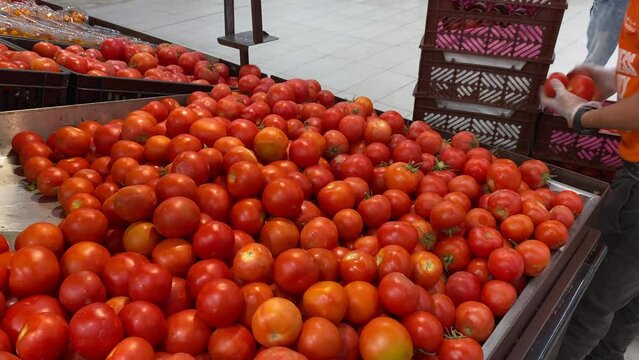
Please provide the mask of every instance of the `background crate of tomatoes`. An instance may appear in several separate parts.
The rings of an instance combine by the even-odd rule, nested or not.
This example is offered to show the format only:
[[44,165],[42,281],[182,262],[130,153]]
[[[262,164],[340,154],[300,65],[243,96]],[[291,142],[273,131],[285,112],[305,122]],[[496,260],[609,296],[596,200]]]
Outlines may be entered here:
[[[44,107],[58,106],[67,104],[67,90],[69,83],[70,73],[62,68],[60,72],[51,72],[28,70],[18,70],[1,68],[0,71],[0,111],[17,110]],[[13,50],[23,50],[18,47],[8,42],[0,40],[0,42]]]
[[422,48],[436,49],[480,55],[485,55],[548,63],[552,63],[554,49],[564,12],[567,6],[566,0],[483,1],[471,0],[430,0],[428,6],[426,29]]
[[488,57],[479,57],[472,56],[466,59],[453,53],[423,50],[420,62],[419,75],[415,93],[423,96],[511,109],[515,110],[536,111],[539,105],[538,89],[545,81],[549,66],[548,64],[529,62],[521,64],[514,63],[506,64],[502,67],[483,65],[478,65],[482,62],[497,65],[500,59]]
[[448,133],[456,133],[462,131],[470,131],[474,133],[482,144],[526,155],[530,153],[534,137],[535,123],[537,116],[537,112],[513,111],[507,111],[497,108],[484,108],[492,113],[475,112],[480,109],[479,106],[438,100],[416,94],[413,120],[423,120],[436,130]]
[[532,157],[548,160],[558,161],[562,163],[608,171],[614,170],[622,165],[622,161],[618,154],[620,136],[601,133],[579,134],[568,128],[565,120],[561,117],[551,115],[543,113],[539,118],[536,131],[535,143],[532,152]]
[[[80,73],[67,69],[71,74],[68,90],[68,104],[75,104],[118,100],[190,93],[196,91],[210,91],[213,86],[185,83],[139,79],[135,79],[111,76],[93,76]],[[21,50],[30,50],[41,40],[16,37],[3,37],[1,38],[16,45]],[[72,44],[58,43],[53,43],[60,46],[67,46]]]

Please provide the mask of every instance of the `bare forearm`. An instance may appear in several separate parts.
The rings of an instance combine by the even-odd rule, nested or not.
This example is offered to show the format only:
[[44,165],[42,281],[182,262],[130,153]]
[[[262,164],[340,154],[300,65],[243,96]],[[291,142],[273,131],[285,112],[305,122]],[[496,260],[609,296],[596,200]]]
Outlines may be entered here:
[[587,112],[582,116],[582,126],[585,128],[599,128],[623,130],[639,130],[639,93],[616,103],[603,108]]

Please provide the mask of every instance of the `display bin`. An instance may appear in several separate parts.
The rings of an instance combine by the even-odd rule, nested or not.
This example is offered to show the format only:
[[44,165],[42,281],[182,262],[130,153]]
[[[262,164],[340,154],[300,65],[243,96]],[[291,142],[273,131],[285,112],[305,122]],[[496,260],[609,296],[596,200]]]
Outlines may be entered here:
[[[67,104],[67,90],[69,83],[70,73],[63,69],[59,73],[29,70],[0,69],[0,111],[4,111],[45,107],[58,106]],[[13,50],[21,50],[20,48],[8,42],[0,40],[0,42]]]
[[432,51],[424,50],[421,55],[418,81],[416,87],[417,92],[428,97],[525,111],[537,111],[539,104],[538,88],[543,85],[550,65],[540,63],[530,62],[504,61],[500,58],[471,56],[441,51]]
[[[67,99],[69,104],[86,103],[150,97],[166,95],[183,94],[199,91],[210,92],[213,86],[185,83],[139,79],[134,79],[111,76],[104,77],[87,75],[75,72],[67,69],[71,74],[68,88]],[[20,48],[26,50],[31,50],[35,44],[42,40],[17,37],[8,37],[4,36],[0,38],[16,45]],[[60,46],[65,46],[70,44],[54,42],[53,43]],[[217,61],[217,58],[209,57],[212,60]]]
[[516,111],[499,108],[481,106],[430,98],[415,92],[415,105],[413,113],[413,120],[424,120],[432,127],[437,130],[449,133],[455,133],[461,131],[470,131],[474,133],[482,144],[527,155],[530,153],[534,137],[537,112]]
[[[0,188],[0,207],[7,209],[0,214],[2,226],[0,232],[12,243],[19,232],[32,222],[45,221],[57,224],[60,220],[62,212],[57,202],[42,201],[38,195],[25,190],[20,168],[11,152],[11,139],[17,132],[28,129],[36,131],[45,137],[61,126],[78,123],[83,119],[91,118],[103,123],[125,115],[131,111],[139,108],[152,99],[136,99],[105,103],[75,105],[45,109],[38,109],[0,113],[0,119],[6,126],[0,128]],[[546,271],[539,276],[529,280],[527,285],[512,308],[496,325],[494,332],[483,345],[485,359],[502,359],[516,344],[540,306],[544,306],[548,292],[553,289],[555,283],[573,261],[575,252],[581,247],[592,223],[596,221],[596,216],[601,198],[608,188],[608,184],[573,172],[551,166],[551,170],[556,176],[549,186],[556,190],[570,189],[578,192],[584,200],[584,210],[570,231],[570,239],[566,245],[555,251]],[[497,150],[497,156],[511,158],[518,163],[525,161],[526,157],[507,151]],[[174,97],[183,104],[186,99],[186,95]]]
[[554,49],[564,12],[567,7],[567,0],[499,0],[489,1],[429,0],[428,5],[425,34],[422,44],[423,49],[437,49],[479,55],[485,55],[540,62],[552,63]]
[[532,156],[541,159],[555,161],[607,171],[612,171],[622,165],[622,161],[618,154],[620,139],[619,135],[595,132],[580,134],[568,128],[564,118],[542,113],[538,121],[536,132],[535,143],[532,150]]

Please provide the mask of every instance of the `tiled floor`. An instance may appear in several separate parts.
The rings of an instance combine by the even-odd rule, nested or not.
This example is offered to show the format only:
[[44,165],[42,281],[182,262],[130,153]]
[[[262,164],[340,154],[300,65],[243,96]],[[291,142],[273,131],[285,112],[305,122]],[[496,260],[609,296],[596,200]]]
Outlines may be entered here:
[[[420,53],[418,47],[424,28],[427,0],[327,0],[317,1],[295,0],[263,0],[264,29],[281,40],[251,48],[251,61],[259,65],[265,73],[288,77],[315,78],[338,95],[347,99],[360,94],[372,97],[377,108],[397,110],[409,118],[413,103],[412,91],[416,81]],[[237,51],[217,44],[216,38],[224,33],[222,0],[92,0],[58,0],[58,2],[85,8],[89,14],[235,62],[239,62]],[[556,56],[551,71],[567,71],[582,61],[586,54],[586,27],[588,23],[591,0],[568,0],[569,7],[565,14],[556,49]],[[236,0],[236,28],[239,32],[250,28],[250,9],[248,0]],[[639,360],[639,341],[628,350],[625,360]],[[616,53],[608,64],[615,65]]]

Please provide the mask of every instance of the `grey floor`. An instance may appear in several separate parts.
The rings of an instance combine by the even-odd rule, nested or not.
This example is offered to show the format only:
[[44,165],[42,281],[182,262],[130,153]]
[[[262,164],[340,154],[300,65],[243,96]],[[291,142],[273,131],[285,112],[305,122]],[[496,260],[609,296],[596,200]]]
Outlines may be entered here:
[[[251,62],[258,64],[264,72],[288,78],[316,78],[326,88],[345,98],[361,95],[370,97],[378,109],[395,109],[407,117],[411,116],[413,103],[412,91],[416,81],[420,54],[418,46],[424,30],[427,0],[263,0],[264,29],[281,40],[251,48]],[[237,51],[217,44],[217,37],[224,34],[223,13],[223,0],[57,0],[56,2],[83,8],[91,15],[199,50],[230,61],[239,62]],[[569,7],[565,14],[556,48],[555,62],[550,71],[568,71],[581,62],[586,54],[586,39],[585,30],[588,23],[591,0],[569,0]],[[250,28],[250,0],[236,0],[236,28],[239,32]],[[639,342],[635,342],[626,355],[626,360],[639,360]],[[615,65],[616,53],[608,64]]]

